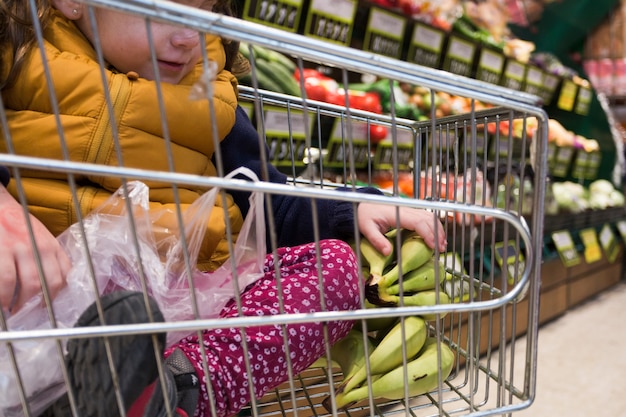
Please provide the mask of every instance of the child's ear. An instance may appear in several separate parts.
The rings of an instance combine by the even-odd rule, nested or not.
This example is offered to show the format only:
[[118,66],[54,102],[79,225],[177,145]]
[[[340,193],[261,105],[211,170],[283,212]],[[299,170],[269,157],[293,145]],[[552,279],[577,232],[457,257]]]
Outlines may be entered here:
[[52,0],[53,6],[63,14],[67,18],[71,20],[76,20],[82,17],[84,5],[75,1],[71,0]]

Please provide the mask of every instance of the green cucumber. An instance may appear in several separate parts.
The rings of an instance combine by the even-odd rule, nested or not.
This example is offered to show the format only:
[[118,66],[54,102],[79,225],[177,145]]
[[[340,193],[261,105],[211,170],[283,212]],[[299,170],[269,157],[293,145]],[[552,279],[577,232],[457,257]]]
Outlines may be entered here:
[[283,65],[265,60],[260,58],[256,60],[256,65],[257,73],[261,72],[279,86],[279,90],[275,90],[278,92],[298,97],[301,96],[300,88],[292,73],[290,73]]
[[268,50],[269,60],[271,62],[277,63],[282,65],[287,71],[293,74],[296,68],[296,64],[292,59],[285,55],[279,52],[271,50]]

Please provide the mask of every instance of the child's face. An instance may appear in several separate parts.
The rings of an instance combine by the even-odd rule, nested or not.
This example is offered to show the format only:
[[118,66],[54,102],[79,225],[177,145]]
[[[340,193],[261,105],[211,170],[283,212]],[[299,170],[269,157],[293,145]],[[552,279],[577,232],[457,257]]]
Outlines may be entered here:
[[[101,46],[104,59],[119,71],[125,73],[132,71],[136,72],[140,77],[151,80],[156,80],[155,71],[148,34],[146,20],[138,17],[106,9],[94,9],[97,23],[98,37],[94,35],[87,10],[83,10],[81,17],[76,21],[77,25],[94,45],[97,39]],[[202,54],[199,33],[191,29],[155,22],[151,22],[149,27],[151,31],[152,39],[160,81],[175,84],[180,82],[202,58]],[[177,0],[178,3],[207,10],[211,10],[214,0]]]

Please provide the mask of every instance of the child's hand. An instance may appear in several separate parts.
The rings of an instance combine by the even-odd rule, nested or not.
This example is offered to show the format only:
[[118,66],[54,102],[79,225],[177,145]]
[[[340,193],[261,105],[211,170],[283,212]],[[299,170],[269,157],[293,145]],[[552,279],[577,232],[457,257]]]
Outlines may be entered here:
[[399,227],[416,231],[424,240],[427,245],[434,249],[438,247],[439,251],[445,251],[447,247],[446,235],[441,223],[434,214],[425,210],[416,209],[405,207],[398,208],[393,206],[381,205],[369,203],[361,203],[358,207],[358,224],[360,232],[383,254],[388,254],[392,247],[389,241],[383,234],[388,231],[397,227],[397,217],[399,211]]
[[[15,312],[21,308],[25,302],[42,291],[34,252],[32,246],[27,224],[22,206],[0,185],[0,249],[0,304],[5,311]],[[54,236],[34,217],[30,214],[30,221],[35,238],[41,263],[50,295],[54,297],[65,284],[66,276],[70,268],[70,263],[69,259]]]

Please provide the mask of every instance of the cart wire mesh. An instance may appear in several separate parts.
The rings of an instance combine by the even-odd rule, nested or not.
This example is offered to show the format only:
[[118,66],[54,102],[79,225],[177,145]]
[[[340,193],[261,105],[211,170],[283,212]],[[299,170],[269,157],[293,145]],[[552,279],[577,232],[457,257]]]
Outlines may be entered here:
[[[0,388],[3,392],[0,416],[39,415],[56,398],[67,392],[70,412],[79,415],[64,360],[68,340],[140,334],[200,333],[204,329],[240,328],[247,358],[246,327],[262,326],[353,321],[366,330],[371,320],[431,315],[428,333],[452,348],[456,358],[451,374],[427,393],[393,400],[371,396],[345,409],[334,406],[342,375],[333,359],[326,324],[324,356],[303,372],[288,374],[288,379],[261,397],[253,397],[238,415],[267,416],[369,415],[456,416],[508,415],[531,406],[535,395],[540,273],[547,160],[547,117],[537,97],[433,69],[286,32],[176,3],[162,0],[81,0],[92,17],[96,9],[105,8],[143,18],[147,25],[164,23],[271,49],[291,58],[300,73],[306,68],[327,67],[345,90],[356,73],[388,81],[392,93],[395,83],[425,88],[434,103],[438,92],[468,100],[468,111],[442,117],[433,110],[421,121],[398,117],[394,109],[401,99],[391,94],[389,114],[379,114],[351,108],[347,95],[342,106],[259,89],[254,58],[250,58],[252,85],[238,87],[239,101],[258,130],[259,142],[270,150],[259,157],[282,171],[288,178],[287,184],[244,180],[226,177],[220,172],[219,147],[215,157],[219,176],[200,176],[176,172],[75,161],[65,152],[62,158],[45,158],[16,154],[11,143],[11,128],[4,102],[0,102],[4,153],[0,153],[0,164],[10,168],[15,192],[26,213],[28,209],[20,180],[31,171],[51,172],[69,183],[77,202],[77,178],[108,177],[121,180],[123,201],[129,201],[133,182],[164,183],[171,186],[221,190],[216,198],[225,198],[225,193],[238,191],[271,196],[291,196],[314,201],[329,200],[428,210],[442,222],[449,242],[446,252],[434,251],[457,285],[448,289],[454,302],[431,305],[365,308],[365,282],[360,282],[361,309],[289,314],[282,310],[271,316],[216,318],[199,316],[193,290],[189,292],[194,317],[188,320],[86,327],[59,326],[51,296],[47,293],[40,256],[38,260],[47,323],[39,328],[11,328],[11,316],[4,308],[0,317],[0,350],[3,360]],[[47,348],[49,366],[56,379],[44,390],[33,391],[21,351]],[[267,204],[268,252],[276,254],[277,239],[273,214]],[[389,133],[384,141],[376,144],[368,134],[371,125],[384,126]],[[363,186],[379,186],[383,178],[387,182],[379,194],[345,192]],[[86,219],[77,208],[78,239],[89,247],[85,234]],[[53,113],[59,116],[52,77],[47,79]],[[43,28],[34,24],[39,49],[43,47]],[[235,235],[227,229],[229,253],[235,251]],[[133,216],[128,216],[130,236],[137,234]],[[355,233],[358,243],[353,245],[360,263],[364,260]],[[135,239],[132,249],[141,257],[141,243]],[[184,275],[193,276],[194,266],[187,262]],[[63,127],[57,119],[58,137],[63,142]],[[183,214],[177,201],[177,222],[182,222]],[[100,290],[93,277],[92,298]],[[145,274],[140,263],[139,268],[146,295]],[[192,258],[184,244],[181,257]],[[319,222],[318,213],[313,210],[312,224]],[[109,415],[126,415],[122,407]],[[200,89],[211,104],[211,92]],[[208,70],[211,61],[205,54],[203,61]],[[235,302],[241,303],[235,281]],[[156,117],[166,121],[164,108]],[[114,133],[117,128],[114,117],[110,125]],[[96,42],[101,66],[105,67]],[[114,113],[109,97],[108,112]],[[283,348],[289,352],[286,335]],[[374,383],[370,374],[365,384]],[[306,95],[301,81],[301,97]],[[408,362],[404,345],[404,365]],[[331,408],[322,404],[330,399]]]

